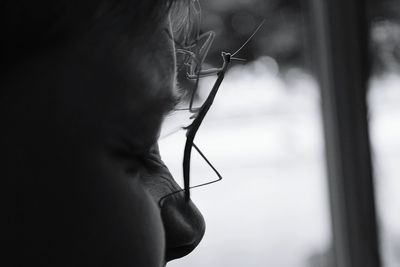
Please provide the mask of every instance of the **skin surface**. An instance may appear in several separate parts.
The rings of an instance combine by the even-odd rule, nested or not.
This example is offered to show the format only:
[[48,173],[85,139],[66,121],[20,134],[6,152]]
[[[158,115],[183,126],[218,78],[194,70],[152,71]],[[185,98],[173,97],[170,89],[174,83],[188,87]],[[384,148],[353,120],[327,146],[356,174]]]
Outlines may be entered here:
[[2,163],[2,175],[6,190],[4,209],[8,219],[5,242],[9,244],[7,253],[14,265],[59,266],[91,265],[153,267],[164,266],[167,261],[184,256],[192,251],[201,240],[205,229],[203,217],[191,201],[185,202],[183,194],[176,194],[166,199],[160,208],[158,201],[163,196],[180,189],[160,158],[157,141],[160,125],[174,97],[175,75],[175,56],[168,18],[154,30],[150,38],[143,40],[136,38],[122,42],[125,38],[112,30],[94,30],[83,34],[69,41],[36,54],[19,63],[2,78],[1,113],[2,128],[1,137],[1,152],[6,159]]

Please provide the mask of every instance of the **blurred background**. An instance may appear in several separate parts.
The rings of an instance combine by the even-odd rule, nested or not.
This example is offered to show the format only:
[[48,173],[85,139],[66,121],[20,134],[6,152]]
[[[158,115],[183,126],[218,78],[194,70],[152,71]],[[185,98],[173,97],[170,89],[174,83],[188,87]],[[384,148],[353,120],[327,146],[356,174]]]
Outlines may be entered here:
[[[237,267],[249,266],[302,267],[332,267],[330,216],[319,87],[313,73],[313,35],[305,1],[273,0],[202,0],[202,32],[212,30],[217,34],[203,69],[222,65],[221,52],[233,52],[241,46],[264,18],[265,22],[259,32],[237,56],[246,59],[246,62],[233,62],[227,72],[216,99],[197,136],[195,142],[222,175],[224,179],[218,183],[192,190],[192,197],[206,219],[207,229],[203,241],[195,251],[187,257],[168,263],[170,267],[190,266]],[[368,102],[370,130],[375,179],[375,187],[383,267],[400,267],[400,180],[397,176],[400,170],[400,2],[396,0],[369,0],[368,15],[370,24],[370,50],[372,61],[372,70],[369,82]],[[189,115],[184,112],[175,112],[166,119],[160,141],[160,149],[164,160],[178,182],[182,183],[182,163],[185,135],[183,131],[167,136],[174,129],[188,122]],[[192,164],[192,185],[215,179],[215,175],[200,157],[194,157]],[[201,79],[197,101],[204,99],[215,81],[216,77]]]

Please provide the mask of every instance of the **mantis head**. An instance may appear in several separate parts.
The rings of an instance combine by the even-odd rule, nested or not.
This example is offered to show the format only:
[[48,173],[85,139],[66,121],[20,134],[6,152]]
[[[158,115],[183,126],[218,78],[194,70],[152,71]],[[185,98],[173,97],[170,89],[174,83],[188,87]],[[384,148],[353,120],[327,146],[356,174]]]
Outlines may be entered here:
[[226,52],[221,52],[221,56],[222,56],[224,62],[229,63],[231,60],[231,54]]

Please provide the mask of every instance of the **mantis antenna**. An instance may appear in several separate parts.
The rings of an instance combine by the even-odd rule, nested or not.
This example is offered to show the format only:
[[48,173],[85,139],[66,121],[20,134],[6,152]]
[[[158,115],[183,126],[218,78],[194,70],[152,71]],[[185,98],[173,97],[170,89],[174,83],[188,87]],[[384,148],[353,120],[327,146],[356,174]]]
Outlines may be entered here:
[[258,26],[253,32],[251,35],[242,46],[231,55],[231,59],[233,59],[234,56],[244,48],[247,44],[254,36],[260,29],[263,25],[265,23],[265,19],[263,19],[261,23]]

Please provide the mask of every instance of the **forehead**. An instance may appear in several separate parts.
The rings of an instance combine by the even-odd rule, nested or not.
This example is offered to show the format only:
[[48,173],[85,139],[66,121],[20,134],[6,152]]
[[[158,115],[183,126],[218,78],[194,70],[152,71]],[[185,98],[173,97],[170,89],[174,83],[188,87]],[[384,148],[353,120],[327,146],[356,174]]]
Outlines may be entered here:
[[[158,121],[165,111],[169,109],[174,99],[175,64],[173,43],[168,37],[165,30],[169,28],[169,22],[166,17],[150,35],[146,42],[139,42],[110,29],[103,32],[94,31],[76,38],[74,42],[64,45],[60,48],[46,51],[34,58],[25,59],[23,64],[19,64],[18,69],[13,69],[13,77],[4,90],[10,95],[10,99],[17,100],[27,107],[36,103],[42,103],[45,96],[46,104],[32,106],[32,110],[47,112],[48,116],[58,113],[72,118],[65,118],[70,121],[79,121],[87,125],[103,125],[106,120],[131,125],[147,120]],[[132,118],[131,122],[124,118]],[[25,116],[35,116],[31,113]]]

